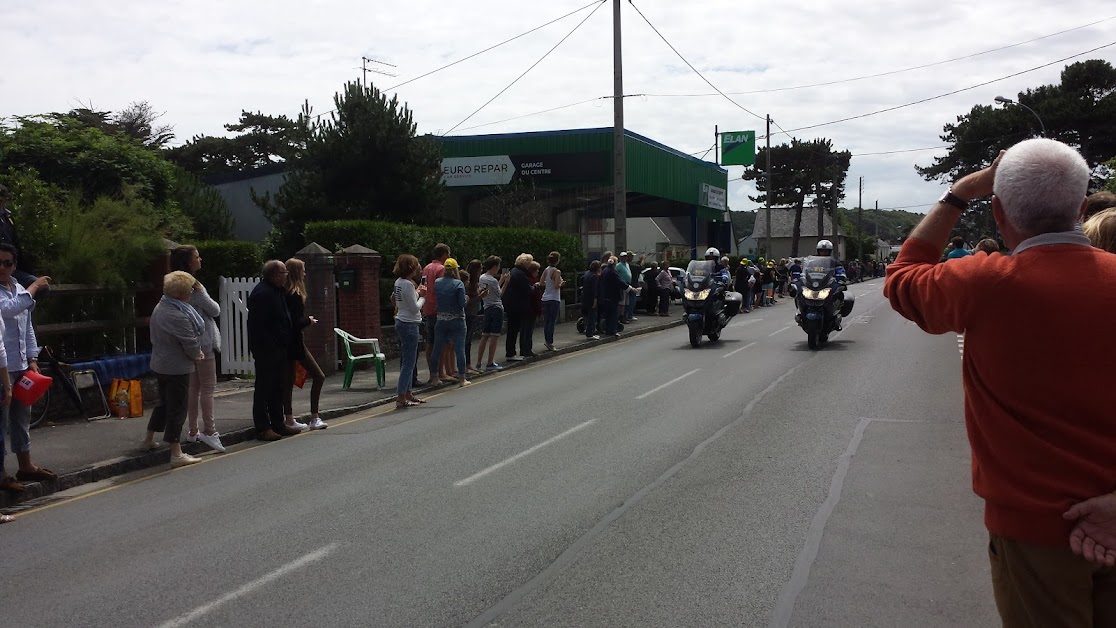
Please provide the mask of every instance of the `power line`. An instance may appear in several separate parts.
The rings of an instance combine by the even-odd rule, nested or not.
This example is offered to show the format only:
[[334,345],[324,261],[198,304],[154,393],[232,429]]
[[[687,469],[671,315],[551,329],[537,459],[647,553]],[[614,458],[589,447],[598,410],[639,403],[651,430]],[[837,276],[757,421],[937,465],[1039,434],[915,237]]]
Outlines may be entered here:
[[449,130],[443,136],[449,135],[451,133],[486,107],[517,83],[521,79],[544,60],[556,49],[578,30],[585,22],[593,16],[600,7],[604,5],[604,0],[599,0],[595,8],[570,31],[541,57],[508,85],[486,102]]
[[[413,78],[388,88],[383,91],[391,91],[469,60],[526,36],[578,13],[596,4],[600,4],[604,0],[594,0],[594,1],[577,9],[543,24],[489,47]],[[323,116],[336,111],[334,109],[315,115],[315,119],[319,119]]]
[[1116,42],[1111,42],[1092,49],[1025,70],[956,90],[911,102],[875,111],[826,122],[796,128],[783,132],[789,135],[792,132],[816,128],[867,117],[908,107],[964,92],[1044,68],[1115,45]]
[[635,9],[640,16],[648,25],[679,58],[696,74],[707,84],[723,97],[737,107],[749,114],[761,120],[766,120],[766,118],[757,114],[742,106],[726,94],[707,79],[676,49],[648,19],[639,9],[632,0],[629,0],[629,4]]
[[555,19],[480,51],[421,75],[394,86],[386,89],[385,91],[391,91],[456,65],[497,48],[535,32],[578,13],[596,4],[601,4],[603,0],[596,0],[588,4]]
[[[1115,15],[1090,23],[1023,41],[954,58],[873,74],[837,80],[811,84],[746,91],[728,92],[733,95],[747,95],[788,91],[821,87],[893,75],[955,62],[1013,48],[1092,26],[1115,19]],[[702,94],[647,94],[654,97],[709,97],[721,95],[720,93],[706,93]]]
[[533,116],[560,110],[592,102],[612,98],[603,96],[588,99],[555,107],[548,109],[527,114],[517,116],[501,120],[463,128],[459,130],[465,131],[500,124]]

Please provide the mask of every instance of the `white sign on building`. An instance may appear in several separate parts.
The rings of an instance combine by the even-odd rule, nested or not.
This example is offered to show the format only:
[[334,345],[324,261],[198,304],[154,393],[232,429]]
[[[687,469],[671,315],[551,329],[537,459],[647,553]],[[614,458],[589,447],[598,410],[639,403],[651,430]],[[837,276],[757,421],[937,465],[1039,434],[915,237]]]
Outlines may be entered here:
[[727,209],[727,195],[725,189],[712,186],[708,184],[701,184],[701,191],[699,201],[703,206],[723,211]]
[[511,181],[516,172],[515,167],[510,157],[506,155],[488,156],[453,158],[446,158],[442,160],[442,182],[448,187],[499,185],[506,185]]

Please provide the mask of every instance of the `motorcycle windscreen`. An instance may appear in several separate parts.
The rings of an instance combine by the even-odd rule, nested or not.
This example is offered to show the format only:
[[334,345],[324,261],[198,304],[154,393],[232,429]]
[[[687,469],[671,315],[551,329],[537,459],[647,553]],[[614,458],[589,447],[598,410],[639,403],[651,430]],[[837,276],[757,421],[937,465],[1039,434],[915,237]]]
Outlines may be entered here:
[[803,273],[802,280],[804,285],[812,289],[818,289],[828,287],[833,281],[833,277],[837,267],[834,259],[830,257],[818,256],[814,257],[808,257],[803,263]]
[[714,274],[715,268],[712,261],[700,260],[693,260],[688,265],[685,278],[684,286],[692,290],[700,290],[711,282]]

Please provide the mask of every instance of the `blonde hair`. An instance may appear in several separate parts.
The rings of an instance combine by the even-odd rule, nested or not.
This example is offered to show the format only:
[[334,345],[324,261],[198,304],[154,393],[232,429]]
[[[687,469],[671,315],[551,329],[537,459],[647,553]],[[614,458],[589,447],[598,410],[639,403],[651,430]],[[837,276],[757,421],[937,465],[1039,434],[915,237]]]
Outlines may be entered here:
[[541,264],[536,261],[531,261],[528,265],[528,271],[536,275],[538,274],[541,268]]
[[454,279],[459,279],[459,268],[449,266],[445,266],[443,269],[442,277]]
[[285,263],[288,272],[287,279],[287,292],[290,294],[298,295],[305,304],[307,298],[307,292],[305,282],[305,265],[302,260],[295,258],[290,258]]
[[535,260],[532,255],[528,253],[522,253],[516,257],[514,265],[523,269],[523,270],[527,270],[528,266]]
[[1095,248],[1101,249],[1116,254],[1116,208],[1111,208],[1100,212],[1089,218],[1083,225],[1083,231]]
[[163,294],[175,298],[185,298],[189,297],[197,280],[190,273],[183,271],[173,271],[165,275],[163,281]]

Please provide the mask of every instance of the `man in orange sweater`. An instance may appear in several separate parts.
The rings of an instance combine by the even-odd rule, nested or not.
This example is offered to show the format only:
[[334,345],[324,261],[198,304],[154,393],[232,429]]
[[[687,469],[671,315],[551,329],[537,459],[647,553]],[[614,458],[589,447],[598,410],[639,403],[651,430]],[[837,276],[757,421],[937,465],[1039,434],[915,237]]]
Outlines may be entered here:
[[[992,166],[958,180],[915,229],[888,270],[885,292],[895,310],[931,334],[964,333],[963,377],[966,425],[972,450],[973,488],[985,501],[985,522],[990,534],[989,555],[996,602],[1005,626],[1116,626],[1116,572],[1106,562],[1099,529],[1089,525],[1087,508],[1074,505],[1116,490],[1116,410],[1112,406],[1112,367],[1116,362],[1116,338],[1106,318],[1116,311],[1116,256],[1096,249],[1074,226],[1084,211],[1090,170],[1084,159],[1071,147],[1053,140],[1031,139],[1000,153]],[[957,221],[969,202],[992,194],[992,211],[1010,255],[979,253],[943,264],[937,263]],[[1077,550],[1087,543],[1092,563],[1071,550],[1071,533]]]

